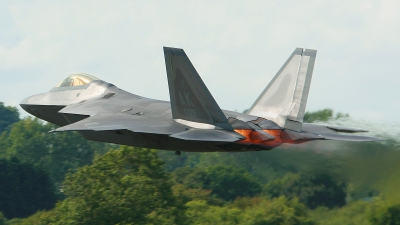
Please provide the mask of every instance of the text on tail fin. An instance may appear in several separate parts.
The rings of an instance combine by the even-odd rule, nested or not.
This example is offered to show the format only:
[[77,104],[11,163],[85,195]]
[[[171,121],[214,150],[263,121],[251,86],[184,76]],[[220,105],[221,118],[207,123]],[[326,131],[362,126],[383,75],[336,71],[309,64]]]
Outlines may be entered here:
[[193,124],[197,123],[202,124],[208,124],[228,130],[233,130],[227,119],[207,88],[183,50],[180,49],[164,47],[165,60],[168,79],[172,113],[173,119],[181,121],[187,121],[187,124]]

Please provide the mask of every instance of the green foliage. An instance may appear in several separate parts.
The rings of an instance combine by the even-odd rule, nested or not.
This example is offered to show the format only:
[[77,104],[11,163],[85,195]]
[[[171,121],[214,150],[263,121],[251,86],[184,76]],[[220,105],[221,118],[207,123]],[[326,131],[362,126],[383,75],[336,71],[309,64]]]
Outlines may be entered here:
[[47,133],[56,127],[50,124],[43,124],[39,119],[26,118],[14,124],[9,132],[4,132],[0,137],[0,157],[7,158],[16,157],[22,162],[31,164],[41,168],[48,172],[53,182],[58,186],[64,179],[66,173],[70,170],[75,170],[80,167],[92,163],[93,158],[96,151],[103,151],[110,145],[96,142],[91,142],[86,140],[76,133],[72,132],[57,132]]
[[375,206],[375,202],[356,201],[358,202],[353,202],[343,207],[339,208],[330,209],[326,207],[320,207],[310,212],[310,217],[318,223],[316,224],[333,225],[341,225],[345,224],[350,225],[368,225],[370,224],[368,220],[368,214],[371,208]]
[[6,225],[6,221],[7,221],[2,212],[0,212],[0,225]]
[[7,221],[6,225],[48,225],[50,224],[52,220],[51,218],[54,214],[53,215],[53,211],[39,211],[34,214],[24,219],[15,218],[11,220]]
[[303,121],[307,123],[310,123],[318,121],[323,122],[333,119],[336,119],[349,117],[349,115],[347,114],[342,113],[338,112],[335,116],[332,109],[324,109],[322,110],[321,110],[313,112],[306,112],[304,115]]
[[3,102],[0,102],[0,134],[5,130],[11,126],[9,125],[11,125],[19,121],[19,113],[16,107],[6,106],[5,107]]
[[203,189],[211,189],[213,194],[225,200],[233,200],[238,197],[241,196],[245,197],[250,196],[255,196],[261,192],[261,186],[253,176],[243,170],[233,166],[224,166],[220,165],[206,168],[206,172],[207,176],[203,184]]
[[369,217],[369,220],[372,225],[400,225],[400,204],[395,204],[397,205],[386,206],[382,206],[378,209],[374,211],[372,211]]
[[207,204],[212,205],[216,205],[221,206],[225,204],[225,201],[222,200],[211,196],[211,190],[206,190],[198,188],[199,189],[193,188],[188,188],[187,186],[180,184],[175,184],[172,188],[174,196],[176,196],[177,200],[183,205],[187,203],[188,202],[195,200],[202,200],[207,202]]
[[174,172],[174,176],[177,183],[181,183],[190,188],[198,188],[211,190],[211,194],[226,201],[230,201],[240,196],[255,196],[261,192],[261,185],[254,177],[242,169],[232,166],[226,166],[218,165],[216,166],[211,166],[204,169],[196,168],[189,168],[187,167],[178,169]]
[[[155,152],[149,150],[124,147],[98,158],[94,164],[89,167],[95,154],[106,152],[111,146],[85,140],[74,132],[47,133],[56,126],[43,123],[36,119],[27,118],[9,126],[0,136],[0,158],[17,158],[25,164],[30,163],[47,171],[51,176],[52,180],[59,184],[64,180],[64,173],[70,171],[63,187],[67,198],[58,203],[53,210],[41,211],[24,219],[2,220],[9,224],[187,224],[315,224],[361,224],[396,224],[399,207],[400,195],[398,191],[400,184],[400,146],[396,138],[382,143],[347,143],[330,141],[322,142],[317,141],[289,147],[284,145],[272,151],[235,153],[185,153],[178,157],[169,151],[157,151],[160,158],[165,161],[165,165],[156,157]],[[348,116],[347,114],[335,113],[330,108],[318,111],[306,113],[305,122],[332,120]],[[384,201],[374,199],[372,202],[356,201],[361,198],[369,201],[380,193],[388,198]],[[344,205],[345,192],[343,180],[349,184],[346,189],[349,203]],[[259,196],[261,184],[265,185],[263,190],[264,196]],[[13,190],[24,187],[25,183],[19,186],[12,185]],[[173,172],[171,180],[167,171]]]
[[290,199],[296,197],[303,203],[310,208],[313,209],[319,206],[325,206],[331,208],[345,205],[345,197],[346,199],[345,186],[343,183],[335,181],[332,176],[325,174],[309,174],[301,173],[299,174],[287,174],[284,178],[273,181],[264,186],[263,193],[270,198],[278,197],[282,195],[286,196]]
[[166,171],[171,172],[172,172],[179,168],[187,166],[191,167],[198,163],[196,162],[190,163],[190,161],[192,161],[196,160],[195,158],[200,154],[198,153],[194,153],[186,152],[182,154],[178,157],[171,151],[158,150],[157,153],[158,157],[164,161],[165,162],[165,166]]
[[343,146],[343,151],[344,153],[342,171],[347,174],[348,179],[351,183],[349,190],[349,195],[352,200],[362,199],[366,197],[374,197],[380,194],[389,197],[385,200],[392,205],[400,202],[400,194],[399,190],[400,180],[400,148],[398,141],[390,138],[390,139],[384,142],[356,143],[349,143]]
[[56,208],[52,214],[50,224],[157,224],[179,224],[182,219],[178,214],[180,207],[172,193],[171,186],[172,184],[168,175],[163,168],[163,162],[159,160],[154,151],[146,149],[127,147],[121,147],[119,150],[111,151],[96,159],[92,165],[80,168],[76,173],[68,175],[64,183],[65,193],[68,198],[64,201],[57,204]]
[[291,165],[287,166],[285,162],[290,155],[287,155],[280,151],[249,152],[230,153],[226,152],[200,153],[194,153],[186,152],[178,157],[170,151],[157,151],[159,156],[166,164],[166,170],[172,172],[180,168],[185,167],[203,170],[209,167],[221,165],[226,166],[230,166],[235,165],[236,168],[242,168],[254,177],[258,182],[263,183],[270,181],[283,176],[289,172],[294,172],[297,170]]
[[208,205],[207,202],[200,200],[195,200],[187,203],[186,205],[187,209],[185,213],[188,220],[188,224],[199,225],[209,225],[216,224],[227,225],[240,224],[241,220],[240,217],[241,211],[236,208],[224,207]]
[[210,206],[205,201],[199,200],[195,200],[187,203],[186,215],[190,224],[203,225],[220,224],[235,225],[233,224],[254,225],[262,224],[269,225],[281,224],[284,225],[309,225],[314,224],[308,217],[307,208],[295,199],[289,200],[284,197],[269,200],[257,198],[238,198],[232,204],[223,207],[217,206]]
[[247,208],[246,210],[247,214],[242,224],[249,225],[262,224],[271,225],[275,224],[290,225],[309,225],[314,224],[308,216],[308,209],[295,198],[290,200],[282,196],[281,197],[274,199],[270,201],[264,200],[260,202],[260,204],[253,208]]
[[54,188],[46,173],[28,164],[20,163],[17,159],[13,158],[12,160],[0,159],[0,210],[7,218],[26,217],[41,209],[50,209],[55,205],[56,199],[54,192]]

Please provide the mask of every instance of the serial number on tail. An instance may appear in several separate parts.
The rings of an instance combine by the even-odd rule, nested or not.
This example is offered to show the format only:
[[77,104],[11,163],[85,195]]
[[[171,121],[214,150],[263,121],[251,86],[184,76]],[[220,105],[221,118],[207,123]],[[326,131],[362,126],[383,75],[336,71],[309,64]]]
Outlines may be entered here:
[[196,111],[194,109],[184,108],[184,115],[186,116],[193,117],[197,117]]

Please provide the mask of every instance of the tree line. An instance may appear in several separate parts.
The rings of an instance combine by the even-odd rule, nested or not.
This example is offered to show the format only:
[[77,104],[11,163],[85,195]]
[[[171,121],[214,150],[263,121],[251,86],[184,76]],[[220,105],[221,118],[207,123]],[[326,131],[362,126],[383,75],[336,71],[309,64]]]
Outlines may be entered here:
[[[0,205],[0,225],[5,224],[344,224],[400,224],[400,200],[389,201],[383,193],[393,193],[373,185],[366,179],[361,179],[354,170],[360,168],[357,159],[363,150],[363,160],[368,161],[374,158],[369,155],[379,151],[384,151],[383,157],[398,157],[396,140],[389,146],[377,143],[370,144],[350,145],[352,149],[350,156],[333,153],[325,154],[319,142],[304,148],[285,148],[264,152],[230,153],[185,153],[177,157],[173,152],[114,145],[87,141],[74,132],[48,133],[55,126],[36,119],[28,118],[20,119],[16,108],[0,103]],[[326,121],[349,116],[327,109],[309,113],[304,117],[309,121]],[[392,179],[378,181],[391,185]],[[356,174],[346,177],[343,171]]]

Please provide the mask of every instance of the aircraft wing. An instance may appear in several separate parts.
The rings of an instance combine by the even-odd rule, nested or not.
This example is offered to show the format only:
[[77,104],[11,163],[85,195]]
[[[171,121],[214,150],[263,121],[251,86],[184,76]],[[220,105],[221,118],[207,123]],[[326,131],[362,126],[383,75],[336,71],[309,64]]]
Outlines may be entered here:
[[336,133],[326,133],[320,135],[324,137],[324,139],[329,140],[349,141],[359,142],[370,141],[381,141],[385,139],[382,139],[373,137],[357,135],[347,135]]
[[93,116],[71,124],[66,126],[61,127],[53,131],[76,131],[91,130],[95,131],[118,130],[129,130],[135,132],[145,133],[164,134],[168,135],[177,133],[185,131],[185,127],[177,123],[172,120],[163,120],[151,119],[143,117],[139,115],[132,115],[120,113],[114,114],[105,114]]
[[93,116],[60,128],[53,130],[57,132],[66,131],[83,131],[87,130],[96,131],[129,130],[134,132],[143,133],[162,134],[171,136],[171,137],[183,140],[214,142],[221,142],[228,143],[244,139],[246,138],[237,133],[224,130],[210,129],[186,129],[188,128],[172,120],[159,120],[146,118],[139,115],[132,115],[119,113],[117,114],[106,114]]

